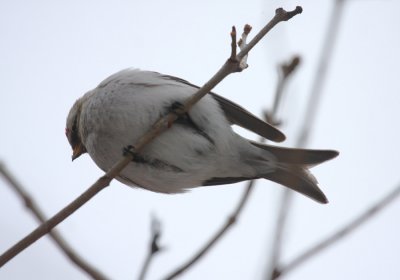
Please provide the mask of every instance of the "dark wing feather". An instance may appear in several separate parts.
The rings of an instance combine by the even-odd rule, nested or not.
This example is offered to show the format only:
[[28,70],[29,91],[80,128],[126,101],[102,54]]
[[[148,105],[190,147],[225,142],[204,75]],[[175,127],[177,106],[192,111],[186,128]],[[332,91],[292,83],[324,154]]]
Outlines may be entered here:
[[265,121],[263,121],[242,107],[233,102],[218,95],[214,93],[210,93],[218,102],[220,106],[224,112],[228,120],[232,123],[238,125],[255,133],[269,140],[277,142],[281,142],[285,140],[285,135],[279,130]]
[[[235,124],[251,131],[269,140],[277,142],[281,142],[285,140],[285,135],[279,130],[273,126],[257,117],[242,107],[235,103],[214,93],[210,92],[209,94],[218,102],[221,108],[224,112],[227,119],[233,124]],[[169,79],[197,88],[199,87],[190,83],[185,80],[176,77],[165,75],[162,77]]]

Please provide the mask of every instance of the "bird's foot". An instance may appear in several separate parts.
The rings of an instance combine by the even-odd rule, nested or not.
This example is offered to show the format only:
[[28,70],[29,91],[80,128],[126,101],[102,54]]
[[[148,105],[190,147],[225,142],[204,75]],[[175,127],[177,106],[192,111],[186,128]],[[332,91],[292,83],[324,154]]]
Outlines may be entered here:
[[[176,101],[172,103],[168,110],[170,114],[171,113],[172,113],[176,115],[178,120],[179,119],[183,117],[181,116],[185,116],[186,112],[185,111],[185,107],[182,102]],[[168,128],[170,128],[172,126],[172,122],[169,122],[168,124]]]
[[130,145],[129,145],[123,148],[123,156],[131,155],[132,157],[133,162],[138,155],[136,151],[134,146]]
[[183,105],[184,104],[178,101],[176,101],[172,103],[169,109],[169,111],[178,115],[181,115],[185,113],[184,108],[185,110],[185,106]]

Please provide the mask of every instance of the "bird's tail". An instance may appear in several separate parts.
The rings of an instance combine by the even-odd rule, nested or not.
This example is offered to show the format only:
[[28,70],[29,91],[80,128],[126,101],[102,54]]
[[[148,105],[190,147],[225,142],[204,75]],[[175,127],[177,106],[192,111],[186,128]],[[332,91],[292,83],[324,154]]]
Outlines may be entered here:
[[316,150],[302,149],[284,148],[256,143],[252,143],[252,144],[273,154],[279,164],[274,171],[263,175],[263,178],[276,182],[311,198],[321,203],[328,203],[327,198],[318,186],[318,182],[308,169],[309,168],[328,160],[332,159],[338,155],[338,151],[328,150]]
[[294,165],[288,165],[284,167],[279,167],[274,171],[265,175],[264,174],[264,178],[275,182],[283,185],[304,195],[320,203],[328,204],[328,200],[325,195],[318,186],[318,183],[314,176],[309,172],[309,170],[303,167]]

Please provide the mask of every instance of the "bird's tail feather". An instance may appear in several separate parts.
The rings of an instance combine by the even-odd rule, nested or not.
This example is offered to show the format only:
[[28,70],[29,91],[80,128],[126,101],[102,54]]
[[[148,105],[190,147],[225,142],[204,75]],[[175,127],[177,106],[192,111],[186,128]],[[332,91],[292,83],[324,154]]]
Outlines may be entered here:
[[263,176],[264,178],[275,182],[283,185],[308,197],[320,203],[329,203],[324,193],[320,189],[317,184],[317,181],[313,175],[306,168],[296,165],[286,165],[278,167],[274,172],[268,173]]
[[265,172],[263,176],[264,178],[283,185],[315,200],[321,203],[328,203],[327,198],[318,186],[318,182],[308,169],[309,168],[331,159],[337,156],[339,152],[332,150],[314,150],[308,149],[286,148],[276,146],[266,145],[255,142],[251,142],[251,144],[271,154],[275,157],[277,164],[276,169],[271,172]]
[[335,158],[339,153],[334,150],[315,150],[309,149],[287,148],[281,147],[262,144],[256,142],[250,141],[251,144],[257,147],[267,151],[271,153],[276,157],[278,162],[297,165],[303,165],[309,167],[314,166],[331,159]]

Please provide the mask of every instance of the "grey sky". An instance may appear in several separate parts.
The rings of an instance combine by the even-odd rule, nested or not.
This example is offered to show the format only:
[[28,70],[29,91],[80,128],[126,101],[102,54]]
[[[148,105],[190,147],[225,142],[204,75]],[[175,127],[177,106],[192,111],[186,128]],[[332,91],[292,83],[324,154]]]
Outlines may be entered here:
[[[249,22],[258,31],[280,5],[289,10],[300,4],[305,12],[290,21],[279,25],[251,52],[249,60],[250,68],[242,73],[230,76],[217,87],[216,92],[241,104],[256,114],[270,107],[276,81],[276,64],[296,54],[302,55],[302,64],[291,81],[280,116],[284,123],[282,129],[287,135],[286,145],[294,145],[304,109],[331,9],[331,1],[78,1],[17,1],[0,1],[0,68],[2,89],[0,95],[1,142],[0,158],[41,205],[49,217],[81,193],[102,174],[87,155],[71,164],[71,151],[64,134],[65,118],[74,101],[114,72],[127,67],[135,67],[178,76],[200,85],[216,71],[229,55],[229,32],[232,25],[240,27]],[[390,190],[400,181],[399,156],[400,85],[399,81],[400,49],[400,3],[396,1],[348,1],[324,91],[324,95],[309,147],[338,149],[341,153],[338,158],[313,170],[330,201],[329,205],[321,205],[296,194],[282,259],[288,260],[359,213]],[[149,279],[159,279],[191,256],[225,220],[241,195],[243,184],[197,189],[187,194],[170,196],[129,188],[114,181],[111,187],[104,191],[58,227],[68,241],[86,258],[113,279],[135,279],[142,264],[148,246],[151,212],[162,220],[163,235],[160,242],[168,249],[156,258],[149,273]],[[399,211],[400,206],[399,201],[348,238],[328,250],[289,275],[287,279],[394,279],[400,275]],[[205,259],[188,272],[182,279],[256,279],[261,276],[268,259],[272,229],[281,187],[261,180],[239,222]],[[43,238],[0,270],[0,279],[86,279],[85,275],[71,265],[48,238]],[[0,179],[0,249],[1,253],[36,227],[36,223],[4,181]],[[243,132],[247,137],[256,138],[251,133]]]

